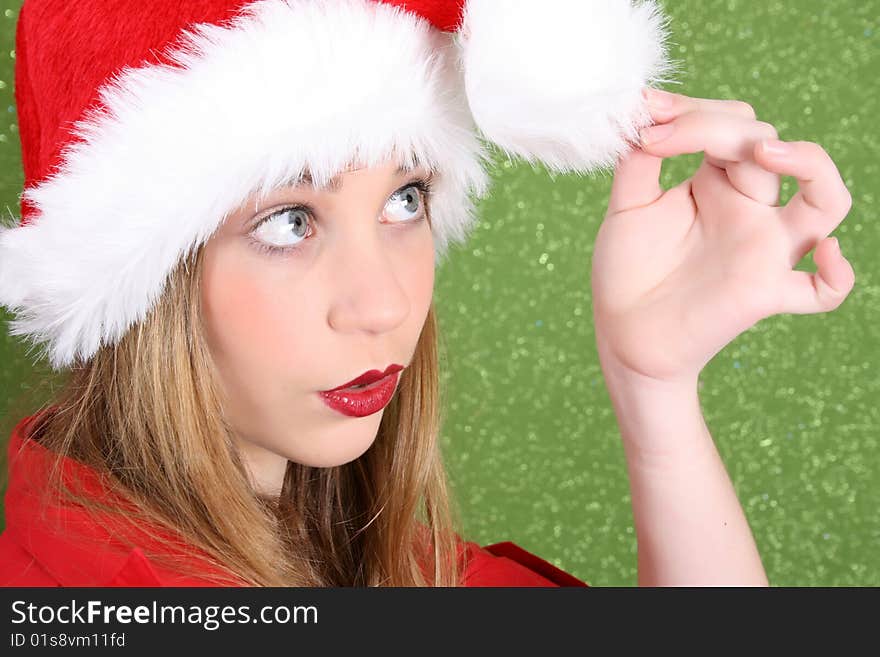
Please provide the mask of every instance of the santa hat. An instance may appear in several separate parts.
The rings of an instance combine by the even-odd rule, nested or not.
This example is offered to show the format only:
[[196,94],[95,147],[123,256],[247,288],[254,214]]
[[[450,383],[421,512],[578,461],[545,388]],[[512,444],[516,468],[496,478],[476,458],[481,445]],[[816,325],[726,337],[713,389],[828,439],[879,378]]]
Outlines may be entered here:
[[18,22],[15,79],[25,180],[19,225],[0,227],[0,302],[18,315],[9,325],[10,334],[28,336],[57,369],[87,360],[104,344],[114,344],[152,309],[175,265],[208,238],[246,197],[298,179],[306,169],[320,186],[355,162],[368,167],[394,157],[406,167],[419,163],[438,171],[431,207],[436,259],[442,261],[451,242],[464,243],[474,223],[474,202],[488,191],[487,143],[556,172],[587,172],[612,165],[650,120],[640,91],[674,69],[666,54],[667,22],[655,0],[152,0],[143,3],[108,0],[25,0]]

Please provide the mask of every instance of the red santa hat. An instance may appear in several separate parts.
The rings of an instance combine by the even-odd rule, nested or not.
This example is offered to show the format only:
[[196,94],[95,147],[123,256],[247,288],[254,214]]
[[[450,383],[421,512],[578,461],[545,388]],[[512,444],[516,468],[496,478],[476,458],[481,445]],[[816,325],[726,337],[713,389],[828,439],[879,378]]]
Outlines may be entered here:
[[508,155],[543,163],[550,171],[587,173],[613,164],[650,120],[640,92],[674,69],[666,54],[667,22],[655,0],[153,0],[144,3],[113,0],[25,0],[18,22],[15,79],[25,180],[19,223],[0,227],[0,302],[18,315],[9,325],[10,334],[28,336],[57,370],[88,359],[104,344],[115,344],[132,325],[146,317],[178,262],[212,235],[228,214],[249,196],[298,179],[306,169],[319,186],[354,163],[370,167],[392,157],[408,168],[420,162],[438,173],[431,209],[437,262],[442,261],[451,242],[464,243],[475,221],[474,202],[489,191],[487,143],[494,143]]

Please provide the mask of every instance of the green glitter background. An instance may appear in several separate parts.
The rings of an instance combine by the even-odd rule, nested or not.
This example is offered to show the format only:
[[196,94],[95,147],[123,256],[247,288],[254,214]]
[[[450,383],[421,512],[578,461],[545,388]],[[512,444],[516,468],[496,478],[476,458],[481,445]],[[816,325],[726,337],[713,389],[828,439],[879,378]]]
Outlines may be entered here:
[[[868,222],[874,220],[880,150],[876,118],[879,114],[878,0],[830,3],[819,0],[762,3],[739,0],[663,1],[671,20],[671,56],[681,62],[680,85],[666,87],[696,97],[742,99],[754,106],[760,119],[776,125],[781,139],[816,141],[831,154],[852,194],[854,207],[835,233],[856,272],[856,288],[836,312],[813,315],[778,315],[764,320],[732,342],[711,361],[699,379],[704,414],[745,509],[772,586],[880,585],[880,472],[878,468],[878,346],[880,310],[876,260],[880,239]],[[590,310],[590,260],[595,236],[607,205],[612,173],[550,177],[545,170],[498,157],[493,196],[480,204],[480,223],[466,248],[455,249],[437,274],[436,301],[444,340],[443,377],[449,403],[442,441],[466,537],[482,544],[510,539],[595,586],[629,586],[637,584],[636,547],[624,457],[615,418],[597,359]],[[0,207],[16,214],[22,177],[13,93],[14,31],[20,1],[0,0]],[[23,342],[6,335],[7,314],[0,308],[0,425],[5,431],[53,388],[50,378],[32,368]],[[694,153],[664,161],[662,183],[667,189],[693,174],[702,156]],[[795,180],[784,176],[780,202],[787,202],[796,190]],[[810,254],[797,268],[816,271]]]

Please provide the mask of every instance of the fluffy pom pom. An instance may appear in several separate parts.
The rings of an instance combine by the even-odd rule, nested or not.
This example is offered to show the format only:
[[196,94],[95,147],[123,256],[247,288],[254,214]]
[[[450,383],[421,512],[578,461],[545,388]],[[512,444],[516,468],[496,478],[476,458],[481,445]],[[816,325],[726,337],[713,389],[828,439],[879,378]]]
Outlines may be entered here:
[[608,0],[467,0],[458,39],[468,100],[474,120],[485,138],[499,146],[509,156],[519,156],[532,163],[540,159],[551,171],[587,173],[598,167],[613,166],[620,155],[630,150],[627,141],[638,142],[638,129],[651,122],[641,92],[643,87],[670,81],[663,77],[677,67],[667,58],[668,23],[656,1]]

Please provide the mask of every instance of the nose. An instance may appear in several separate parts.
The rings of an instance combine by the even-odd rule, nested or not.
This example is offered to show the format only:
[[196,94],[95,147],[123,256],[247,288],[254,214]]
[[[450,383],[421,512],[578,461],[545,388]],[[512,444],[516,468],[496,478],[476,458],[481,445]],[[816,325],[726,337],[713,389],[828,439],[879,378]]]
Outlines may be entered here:
[[334,246],[335,253],[329,258],[328,271],[333,295],[328,314],[328,323],[335,330],[342,332],[354,332],[361,331],[378,334],[391,331],[404,322],[410,310],[410,301],[401,281],[402,272],[400,263],[394,259],[392,242],[384,239],[374,225],[371,229],[352,231],[347,237],[339,237]]

